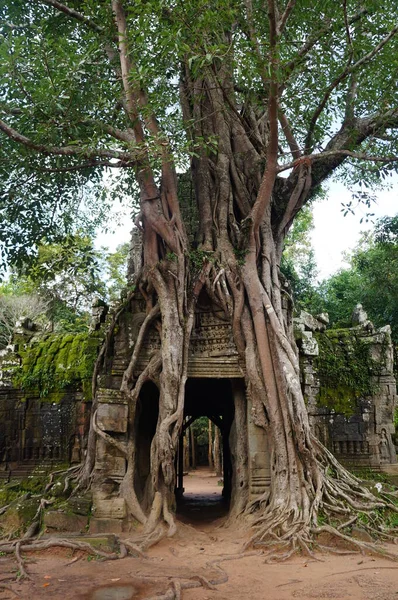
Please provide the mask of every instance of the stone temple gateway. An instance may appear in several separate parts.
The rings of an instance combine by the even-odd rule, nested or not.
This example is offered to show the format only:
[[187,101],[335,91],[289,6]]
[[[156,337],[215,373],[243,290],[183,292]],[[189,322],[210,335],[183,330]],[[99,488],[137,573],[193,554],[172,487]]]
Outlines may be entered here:
[[[223,450],[224,496],[233,502],[235,489],[242,488],[252,497],[265,491],[270,482],[269,464],[266,432],[254,424],[250,403],[246,399],[244,372],[232,336],[231,328],[221,311],[214,311],[204,295],[199,301],[191,339],[186,390],[184,421],[189,422],[201,416],[209,417],[221,430]],[[123,441],[127,432],[128,413],[123,394],[119,391],[123,374],[128,365],[132,346],[145,316],[143,303],[138,300],[132,303],[131,311],[122,316],[112,350],[100,378],[98,394],[99,406],[97,413],[97,424],[99,428]],[[125,460],[122,454],[107,444],[105,440],[100,440],[97,449],[96,472],[94,483],[93,501],[95,508],[94,519],[111,519],[122,518],[124,511],[123,501],[117,498],[117,487],[124,475]],[[146,480],[149,470],[149,456],[151,439],[154,434],[157,420],[157,389],[153,384],[145,384],[138,403],[137,428],[139,432],[139,462],[142,482]],[[158,348],[160,343],[157,333],[153,328],[147,337],[136,370],[144,368],[154,350]],[[179,456],[176,461],[177,492],[183,489],[182,441],[181,437]],[[235,426],[238,411],[240,423],[246,423],[248,434],[246,440],[240,435]],[[102,484],[105,472],[108,483]],[[115,484],[109,485],[110,478]]]
[[[347,330],[325,331],[325,320],[303,313],[296,321],[303,391],[307,402],[310,421],[314,434],[345,464],[357,467],[396,472],[397,461],[394,443],[394,414],[396,406],[396,384],[393,372],[393,356],[389,327],[376,330],[366,319]],[[233,507],[236,489],[243,490],[250,499],[266,491],[270,483],[270,465],[266,431],[257,425],[251,399],[246,395],[244,371],[233,341],[231,327],[222,312],[215,310],[204,293],[199,299],[190,347],[184,421],[187,425],[200,416],[208,417],[221,429],[223,454],[224,494]],[[84,395],[81,385],[76,380],[56,403],[40,396],[40,390],[34,389],[21,391],[14,386],[9,370],[19,362],[18,347],[3,352],[0,362],[0,476],[6,478],[25,475],[43,465],[51,466],[57,463],[77,463],[84,455],[89,420],[90,402]],[[127,439],[128,407],[120,388],[123,373],[128,364],[139,328],[145,317],[143,302],[138,296],[121,316],[98,380],[98,405],[96,425],[105,435],[98,439],[93,486],[93,515],[89,525],[92,531],[121,531],[128,527],[126,506],[117,493],[126,471],[126,461],[122,453],[106,441],[106,433],[123,443]],[[358,344],[367,349],[371,358],[369,377],[372,383],[372,394],[354,399],[352,413],[347,415],[319,402],[323,383],[318,372],[322,336],[332,338],[350,354]],[[136,484],[139,500],[145,499],[145,483],[149,472],[150,448],[158,416],[158,390],[154,383],[145,383],[141,391],[136,417],[138,474]],[[146,339],[137,367],[143,368],[160,342],[157,331],[153,328]],[[177,494],[183,487],[183,442],[181,437],[176,463]],[[103,327],[103,310],[96,307],[97,320],[94,329]],[[245,424],[245,436],[236,426],[237,422]],[[32,333],[25,331],[25,344],[29,344]]]

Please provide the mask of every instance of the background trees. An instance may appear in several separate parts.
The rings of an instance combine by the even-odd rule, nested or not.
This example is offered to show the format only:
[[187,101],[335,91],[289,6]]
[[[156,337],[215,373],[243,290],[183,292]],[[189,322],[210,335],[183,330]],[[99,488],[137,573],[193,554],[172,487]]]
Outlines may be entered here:
[[127,283],[126,275],[129,244],[120,244],[114,252],[110,252],[105,248],[96,251],[92,238],[79,234],[66,236],[60,243],[42,243],[37,245],[36,254],[24,261],[9,274],[6,281],[0,285],[0,311],[1,345],[7,345],[12,335],[16,323],[26,318],[30,319],[40,328],[46,331],[84,331],[89,327],[91,315],[91,305],[95,297],[99,297],[111,303],[120,302],[121,294]]
[[370,318],[376,326],[391,325],[394,340],[398,341],[398,244],[397,229],[398,217],[380,218],[376,223],[373,231],[364,235],[362,239],[349,257],[349,268],[343,269],[320,284],[316,291],[319,296],[317,303],[321,303],[329,314],[332,324],[339,325],[345,325],[350,324],[352,311],[356,303],[362,303]]

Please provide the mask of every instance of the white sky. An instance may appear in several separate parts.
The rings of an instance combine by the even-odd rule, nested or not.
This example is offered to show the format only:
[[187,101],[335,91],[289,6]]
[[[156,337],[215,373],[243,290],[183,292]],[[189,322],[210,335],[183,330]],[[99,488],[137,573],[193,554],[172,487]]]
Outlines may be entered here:
[[[366,212],[371,212],[375,213],[374,219],[387,215],[392,216],[398,213],[398,180],[395,180],[393,189],[377,193],[377,204],[372,204],[370,209],[360,206],[355,210],[355,215],[349,214],[344,218],[341,203],[348,203],[351,199],[350,191],[341,184],[335,183],[330,185],[327,199],[314,204],[314,230],[311,236],[319,273],[318,278],[323,279],[336,272],[339,268],[347,266],[343,258],[343,253],[353,249],[359,240],[361,232],[372,229],[373,223],[360,223],[360,219],[365,216]],[[113,233],[99,233],[96,242],[96,247],[107,246],[113,252],[119,244],[129,241],[132,224],[128,208],[120,208],[115,213],[114,222],[120,221],[119,225],[115,225]]]
[[374,224],[359,221],[369,212],[374,213],[373,220],[383,216],[395,216],[398,212],[398,180],[392,189],[377,193],[377,203],[372,204],[369,210],[364,206],[359,206],[353,215],[349,213],[344,217],[342,210],[342,203],[347,204],[351,199],[351,192],[340,183],[334,183],[330,185],[327,199],[314,204],[313,210],[314,216],[314,230],[311,236],[319,273],[318,278],[323,279],[334,273],[339,269],[348,266],[344,262],[343,253],[353,249],[359,240],[361,232],[372,229]]

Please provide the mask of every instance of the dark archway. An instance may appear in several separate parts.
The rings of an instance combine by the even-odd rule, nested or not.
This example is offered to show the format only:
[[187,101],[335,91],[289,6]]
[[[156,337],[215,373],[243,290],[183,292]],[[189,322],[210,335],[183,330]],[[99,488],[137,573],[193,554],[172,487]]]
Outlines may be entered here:
[[150,471],[151,467],[151,446],[154,435],[155,435],[159,412],[159,391],[156,385],[152,382],[148,381],[142,387],[138,401],[135,421],[136,437],[136,454],[137,466],[135,478],[135,487],[137,494],[137,498],[146,509],[150,501],[150,491],[147,487],[151,485]]
[[[233,486],[236,479],[236,469],[235,458],[238,453],[236,448],[237,438],[235,434],[236,427],[234,427],[236,412],[236,402],[242,403],[242,395],[236,394],[236,389],[243,386],[243,380],[233,380],[225,378],[189,378],[186,383],[185,398],[184,421],[183,429],[180,438],[179,450],[176,465],[177,480],[176,491],[177,498],[180,507],[184,505],[184,436],[192,424],[200,417],[205,417],[211,420],[219,429],[221,434],[223,483],[222,492],[224,507],[224,513],[229,508],[233,494]],[[242,409],[237,411],[242,413]]]

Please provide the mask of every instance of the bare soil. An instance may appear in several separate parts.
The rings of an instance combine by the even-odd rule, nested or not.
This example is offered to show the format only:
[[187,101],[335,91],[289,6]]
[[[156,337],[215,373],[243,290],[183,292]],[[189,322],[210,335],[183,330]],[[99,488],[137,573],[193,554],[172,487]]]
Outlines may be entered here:
[[[226,509],[221,496],[222,487],[218,483],[217,477],[206,469],[199,469],[184,478],[184,501],[179,507],[180,528],[175,537],[164,540],[147,552],[148,559],[127,558],[122,560],[103,562],[92,557],[63,549],[51,550],[27,557],[27,568],[33,579],[15,582],[16,564],[10,557],[0,557],[0,600],[19,598],[33,600],[45,599],[80,600],[139,600],[164,593],[174,581],[199,581],[201,577],[214,583],[214,589],[198,588],[183,591],[183,600],[291,600],[295,598],[309,600],[333,599],[340,600],[398,600],[398,565],[386,560],[357,554],[340,556],[319,554],[316,561],[297,555],[285,563],[265,564],[262,554],[253,553],[243,558],[239,557],[247,533],[238,522],[224,527]],[[389,550],[396,548],[398,557],[398,546],[389,546]],[[8,585],[10,589],[1,589],[2,584]]]

